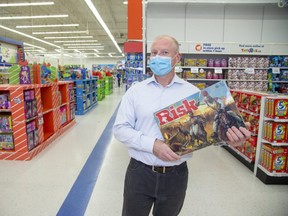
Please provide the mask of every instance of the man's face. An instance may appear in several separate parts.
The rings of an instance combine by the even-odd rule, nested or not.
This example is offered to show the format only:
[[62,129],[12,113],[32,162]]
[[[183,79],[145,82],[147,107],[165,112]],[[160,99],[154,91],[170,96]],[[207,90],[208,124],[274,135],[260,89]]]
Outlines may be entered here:
[[151,47],[151,57],[158,55],[160,56],[171,57],[172,59],[172,63],[171,61],[172,66],[179,62],[181,56],[179,53],[175,53],[175,50],[176,48],[172,40],[171,40],[167,38],[163,38],[154,42]]

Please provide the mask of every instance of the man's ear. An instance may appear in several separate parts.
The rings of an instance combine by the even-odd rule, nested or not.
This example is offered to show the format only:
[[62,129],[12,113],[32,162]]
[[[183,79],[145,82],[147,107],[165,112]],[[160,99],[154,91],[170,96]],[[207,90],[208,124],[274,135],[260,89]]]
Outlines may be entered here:
[[182,57],[182,54],[180,53],[179,52],[176,56],[176,63],[180,62]]

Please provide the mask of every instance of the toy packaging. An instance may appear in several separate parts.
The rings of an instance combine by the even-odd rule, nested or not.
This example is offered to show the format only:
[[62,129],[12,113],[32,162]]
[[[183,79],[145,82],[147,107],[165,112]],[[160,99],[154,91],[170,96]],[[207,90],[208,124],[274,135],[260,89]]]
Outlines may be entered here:
[[0,150],[14,150],[14,146],[13,135],[11,134],[0,134]]
[[12,117],[9,115],[0,115],[0,132],[3,133],[7,133],[12,132]]
[[288,119],[288,98],[267,98],[265,102],[265,116],[271,118],[284,119]]
[[256,150],[257,142],[257,137],[255,136],[251,136],[249,139],[248,138],[244,144],[244,153],[247,157],[253,161],[255,161]]
[[34,147],[34,131],[30,131],[32,132],[27,133],[27,143],[28,149],[29,151],[33,149]]
[[26,101],[33,100],[35,98],[34,94],[34,90],[28,90],[24,91],[24,100]]
[[10,108],[10,103],[9,94],[2,94],[4,93],[0,94],[0,109],[10,109],[11,107]]
[[245,127],[243,119],[238,110],[227,86],[226,85],[225,81],[220,81],[194,94],[172,104],[154,113],[154,117],[166,142],[173,151],[180,155],[183,155],[203,148],[212,145],[223,145],[228,139],[226,133],[228,129],[233,126],[240,127]]
[[268,144],[264,144],[262,145],[261,154],[261,165],[265,168],[271,172],[281,173],[286,172],[287,152],[287,147],[278,147],[272,146]]
[[27,65],[23,66],[21,66],[19,76],[19,83],[22,84],[31,84],[30,71],[30,67]]
[[34,147],[36,147],[39,143],[39,134],[38,129],[35,129],[34,132]]

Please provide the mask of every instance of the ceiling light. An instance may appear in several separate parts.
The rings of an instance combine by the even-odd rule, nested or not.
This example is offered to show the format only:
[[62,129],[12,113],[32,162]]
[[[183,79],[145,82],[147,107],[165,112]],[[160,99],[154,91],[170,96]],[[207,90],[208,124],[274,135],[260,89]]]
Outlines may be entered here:
[[44,39],[65,39],[66,37],[66,39],[70,38],[72,39],[75,38],[73,39],[82,38],[93,38],[93,36],[66,36],[68,37],[64,36],[62,37],[44,37]]
[[15,33],[19,34],[32,39],[36,40],[49,45],[59,48],[61,48],[61,47],[51,43],[37,38],[27,34],[11,29],[6,27],[2,25],[0,25],[0,28],[2,28]]
[[0,7],[9,7],[13,6],[11,7],[16,6],[37,6],[42,5],[40,6],[47,5],[54,5],[54,2],[35,2],[31,3],[12,3],[0,4]]
[[128,4],[128,1],[126,0],[122,2],[124,3],[122,4]]
[[8,17],[0,17],[0,20],[4,20],[17,19],[32,19],[47,18],[57,18],[68,17],[68,15],[40,15],[36,16],[20,16],[10,17],[12,16]]
[[16,28],[43,28],[50,27],[48,28],[53,27],[70,27],[79,26],[79,24],[50,24],[46,25],[28,25],[20,26],[16,26]]
[[[33,47],[38,48],[43,50],[47,50],[45,48],[38,46],[34,45],[24,42],[24,46]],[[26,51],[26,48],[25,49]]]
[[31,33],[36,35],[44,34],[73,34],[77,33],[81,34],[82,33],[88,34],[90,33],[86,30],[87,31],[61,31],[47,32],[33,32]]
[[61,44],[64,46],[100,46],[101,44],[102,43],[88,44],[82,44],[78,43],[80,44]]
[[66,48],[72,48],[76,49],[81,48],[92,48],[90,49],[96,48],[96,49],[100,48],[104,48],[104,46],[90,46],[86,47],[80,46],[69,46]]
[[98,53],[100,52],[96,49],[93,50]]
[[[77,48],[71,49],[73,48],[69,48],[65,49],[62,50],[94,50],[96,49],[92,49],[86,48],[88,49],[84,48]],[[98,49],[97,47],[97,50],[105,50],[102,48]]]
[[75,43],[90,42],[98,42],[98,40],[69,40],[67,41],[54,41],[54,43]]
[[90,9],[91,10],[98,21],[104,29],[116,47],[121,54],[122,52],[122,50],[121,50],[113,36],[105,23],[95,7],[91,1],[92,0],[85,0],[86,3]]

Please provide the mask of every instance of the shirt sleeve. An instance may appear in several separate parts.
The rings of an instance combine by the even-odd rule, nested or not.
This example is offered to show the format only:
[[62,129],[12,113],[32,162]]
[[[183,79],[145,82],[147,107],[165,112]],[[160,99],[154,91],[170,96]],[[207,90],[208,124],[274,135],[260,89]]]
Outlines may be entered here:
[[144,135],[142,131],[137,131],[135,128],[136,117],[135,108],[133,101],[133,92],[129,89],[123,97],[120,105],[118,111],[115,122],[113,128],[113,133],[116,139],[125,144],[128,148],[132,148],[141,151],[152,153],[154,144],[156,138],[155,137],[151,137]]

